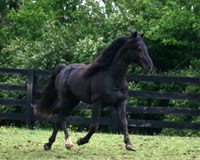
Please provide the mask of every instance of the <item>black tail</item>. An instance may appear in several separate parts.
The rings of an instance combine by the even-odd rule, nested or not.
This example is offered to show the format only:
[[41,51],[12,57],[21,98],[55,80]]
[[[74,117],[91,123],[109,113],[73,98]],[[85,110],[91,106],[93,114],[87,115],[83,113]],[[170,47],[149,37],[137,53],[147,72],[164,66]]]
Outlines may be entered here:
[[57,91],[55,87],[55,81],[57,74],[67,65],[61,64],[57,66],[56,66],[50,78],[48,83],[47,84],[44,88],[42,93],[42,97],[38,104],[39,105],[34,106],[34,114],[37,115],[44,117],[46,117],[50,116],[54,113],[56,105],[55,102],[56,104],[57,95]]

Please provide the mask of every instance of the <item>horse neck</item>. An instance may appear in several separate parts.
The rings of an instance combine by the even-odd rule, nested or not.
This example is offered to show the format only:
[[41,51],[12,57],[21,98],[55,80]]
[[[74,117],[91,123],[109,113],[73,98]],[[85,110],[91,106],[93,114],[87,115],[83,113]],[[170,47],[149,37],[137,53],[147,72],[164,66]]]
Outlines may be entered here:
[[115,81],[122,82],[126,80],[127,72],[129,64],[127,58],[126,50],[127,49],[123,48],[121,49],[120,50],[116,55],[110,67],[111,75]]

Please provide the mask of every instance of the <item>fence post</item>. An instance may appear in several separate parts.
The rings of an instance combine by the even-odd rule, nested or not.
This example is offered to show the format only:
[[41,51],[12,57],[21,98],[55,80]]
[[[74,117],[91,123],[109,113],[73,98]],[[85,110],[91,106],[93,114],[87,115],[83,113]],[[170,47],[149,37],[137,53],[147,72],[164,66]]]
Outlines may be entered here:
[[33,103],[34,97],[34,82],[35,84],[34,70],[28,70],[27,79],[28,77],[27,82],[27,99],[26,114],[26,119],[28,126],[30,126],[31,128],[33,121],[33,114],[31,104]]

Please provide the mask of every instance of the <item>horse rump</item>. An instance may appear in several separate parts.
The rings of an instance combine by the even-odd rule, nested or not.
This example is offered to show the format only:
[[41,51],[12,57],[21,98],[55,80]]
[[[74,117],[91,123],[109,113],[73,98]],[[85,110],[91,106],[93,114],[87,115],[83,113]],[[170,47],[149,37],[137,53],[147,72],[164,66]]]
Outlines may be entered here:
[[42,94],[42,96],[38,104],[36,105],[32,105],[33,109],[33,113],[42,117],[48,117],[52,115],[55,111],[56,105],[57,95],[57,91],[55,85],[55,81],[58,74],[62,69],[66,67],[66,65],[64,64],[58,64],[53,71],[52,75],[50,77],[48,82],[43,89]]

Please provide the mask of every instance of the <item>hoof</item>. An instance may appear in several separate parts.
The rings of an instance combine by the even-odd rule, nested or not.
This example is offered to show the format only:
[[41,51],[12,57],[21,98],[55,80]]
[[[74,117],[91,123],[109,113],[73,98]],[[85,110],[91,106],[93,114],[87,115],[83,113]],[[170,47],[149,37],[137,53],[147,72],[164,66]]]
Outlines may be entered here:
[[48,145],[48,143],[45,143],[44,146],[44,150],[47,151],[51,149],[51,146]]
[[73,144],[65,144],[65,146],[67,150],[71,150],[73,146]]
[[71,150],[73,146],[73,144],[71,138],[72,137],[68,137],[66,140],[65,146],[67,150]]
[[83,139],[85,138],[79,138],[77,142],[78,145],[83,145],[89,142],[90,141]]
[[131,144],[127,144],[125,147],[127,150],[132,151],[136,151],[136,150]]
[[82,145],[81,140],[81,138],[79,138],[77,142],[78,145]]

